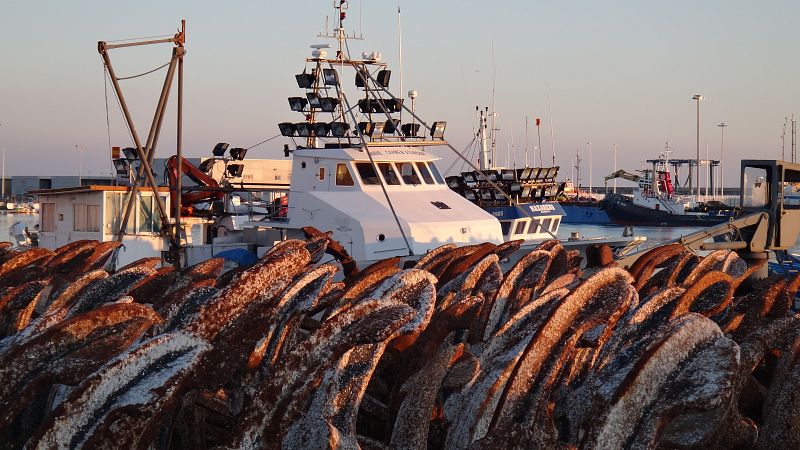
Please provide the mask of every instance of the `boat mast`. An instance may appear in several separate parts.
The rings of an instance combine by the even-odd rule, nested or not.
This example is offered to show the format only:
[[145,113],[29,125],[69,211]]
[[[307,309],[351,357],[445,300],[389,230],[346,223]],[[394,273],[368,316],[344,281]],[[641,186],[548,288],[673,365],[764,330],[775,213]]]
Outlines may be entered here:
[[551,145],[552,153],[552,165],[554,168],[556,164],[555,139],[554,134],[553,119],[551,99],[549,87],[549,82],[547,85],[548,106],[550,118]]
[[[525,167],[529,167],[528,160],[529,145],[528,136],[528,118],[526,115],[525,120]],[[534,154],[534,164],[533,164],[535,167],[535,151]]]
[[479,119],[479,131],[481,150],[481,155],[479,163],[480,170],[484,171],[489,169],[489,159],[490,157],[487,134],[488,108],[487,106],[484,111],[480,111],[476,105],[476,110],[480,112]]
[[496,126],[496,119],[497,115],[495,105],[496,79],[496,70],[494,48],[494,41],[492,41],[492,64],[493,68],[492,73],[492,118],[491,141],[491,158],[489,162],[488,168],[495,164],[496,158],[496,135],[498,130]]

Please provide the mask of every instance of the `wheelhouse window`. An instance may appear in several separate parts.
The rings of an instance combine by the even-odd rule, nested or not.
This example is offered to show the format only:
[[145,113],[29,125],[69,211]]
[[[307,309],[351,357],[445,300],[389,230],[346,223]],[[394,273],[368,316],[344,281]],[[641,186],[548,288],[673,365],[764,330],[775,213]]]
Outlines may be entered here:
[[409,162],[399,162],[395,163],[398,170],[404,183],[411,185],[416,185],[421,184],[420,178],[414,169],[413,163]]
[[435,184],[434,180],[427,166],[424,162],[416,162],[415,164],[425,183],[428,184]]
[[138,229],[139,233],[159,233],[161,226],[156,197],[150,195],[144,196],[140,195]]
[[356,168],[358,172],[362,182],[365,185],[376,185],[380,184],[378,176],[373,167],[371,163],[365,162],[356,163]]
[[559,218],[554,218],[551,226],[550,231],[554,233],[557,231],[561,219]]
[[[110,225],[110,232],[112,234],[118,234],[120,226],[125,209],[125,205],[127,198],[127,193],[117,192],[107,193],[105,208],[105,223]],[[133,234],[135,231],[135,209],[129,218],[126,228],[125,234]],[[108,232],[109,228],[106,228],[106,232]]]
[[428,163],[429,168],[435,179],[438,184],[445,184],[445,182],[443,178],[439,172],[436,166],[432,163]]
[[526,230],[526,226],[530,223],[526,220],[518,220],[516,224],[514,233],[517,234],[524,234]]
[[342,163],[338,163],[336,167],[336,177],[335,182],[337,186],[354,186],[354,181],[346,164]]
[[378,166],[383,176],[384,180],[387,185],[399,185],[400,181],[391,163],[378,163]]
[[542,232],[545,232],[550,231],[552,222],[552,219],[548,218],[542,220]]
[[82,203],[74,203],[74,225],[73,227],[74,231],[89,232],[96,232],[100,230],[99,215],[100,212],[99,205],[89,205]]

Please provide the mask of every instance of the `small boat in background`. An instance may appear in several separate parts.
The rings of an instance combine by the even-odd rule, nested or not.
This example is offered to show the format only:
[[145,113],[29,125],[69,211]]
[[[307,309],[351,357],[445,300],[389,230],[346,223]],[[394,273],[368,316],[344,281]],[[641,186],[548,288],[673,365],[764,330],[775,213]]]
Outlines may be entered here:
[[[667,158],[662,154],[658,159],[652,160],[653,168],[640,170],[641,175],[633,174],[624,170],[619,170],[605,177],[607,195],[604,200],[605,210],[612,222],[619,225],[672,226],[693,226],[702,227],[714,225],[731,220],[734,216],[733,210],[723,210],[719,209],[708,212],[695,212],[690,209],[691,198],[678,195],[672,181]],[[631,196],[608,192],[608,181],[620,178],[638,183]]]
[[573,224],[587,224],[606,225],[613,223],[606,213],[603,200],[598,198],[594,195],[587,192],[582,192],[576,188],[571,180],[568,179],[560,184],[558,201],[565,213],[562,222]]

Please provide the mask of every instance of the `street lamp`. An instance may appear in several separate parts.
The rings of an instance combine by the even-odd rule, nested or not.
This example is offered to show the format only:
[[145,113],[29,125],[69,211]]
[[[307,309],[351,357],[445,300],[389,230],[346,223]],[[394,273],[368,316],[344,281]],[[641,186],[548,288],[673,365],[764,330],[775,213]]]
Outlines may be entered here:
[[723,166],[724,156],[723,158],[724,152],[724,129],[727,125],[723,122],[717,125],[721,130],[721,139],[720,162],[720,166],[719,164],[720,170],[720,196],[724,198],[724,173]]
[[592,143],[588,141],[589,161],[589,195],[591,198],[592,192],[593,183],[592,172]]
[[[618,144],[613,144],[614,162],[614,172],[616,173],[618,169],[617,168],[617,148]],[[613,191],[616,195],[617,191],[617,178],[615,176],[614,182],[614,186]]]
[[77,144],[76,143],[75,148],[78,153],[79,159],[79,165],[78,182],[78,186],[82,186],[82,159],[83,145],[81,144]]
[[699,202],[700,192],[699,174],[700,170],[700,152],[699,148],[700,134],[700,102],[704,99],[704,95],[697,94],[692,97],[693,100],[696,100],[697,106],[697,124],[696,147],[696,186],[696,194]]

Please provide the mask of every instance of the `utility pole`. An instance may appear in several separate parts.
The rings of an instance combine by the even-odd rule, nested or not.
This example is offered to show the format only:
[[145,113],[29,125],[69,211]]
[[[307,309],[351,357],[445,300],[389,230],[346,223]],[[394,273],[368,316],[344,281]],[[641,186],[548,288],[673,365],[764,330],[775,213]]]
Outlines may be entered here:
[[794,118],[794,115],[792,115],[791,120],[791,162],[794,163],[796,162],[796,134],[797,122]]
[[591,141],[588,142],[589,158],[589,194],[591,197],[593,184],[592,169],[592,145]]
[[75,148],[78,153],[79,159],[78,183],[78,186],[82,186],[82,156],[83,146],[80,144],[75,144]]
[[580,149],[576,149],[576,163],[575,167],[576,171],[576,177],[575,181],[576,185],[576,199],[579,198],[580,194],[580,178],[581,164]]
[[727,125],[723,122],[717,125],[721,130],[721,138],[720,161],[719,170],[720,172],[720,197],[724,197],[724,136],[724,129]]
[[785,161],[785,140],[786,130],[788,122],[788,117],[785,117],[785,119],[781,135],[782,144],[782,148],[781,159]]
[[[617,150],[618,144],[613,144],[614,162],[614,172],[618,171],[617,164]],[[617,179],[615,176],[614,182],[613,193],[617,194]]]

